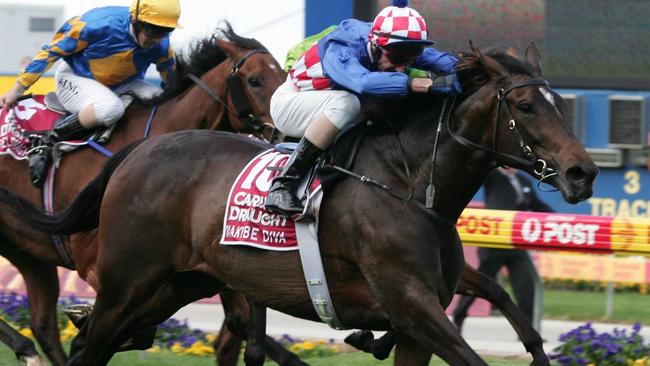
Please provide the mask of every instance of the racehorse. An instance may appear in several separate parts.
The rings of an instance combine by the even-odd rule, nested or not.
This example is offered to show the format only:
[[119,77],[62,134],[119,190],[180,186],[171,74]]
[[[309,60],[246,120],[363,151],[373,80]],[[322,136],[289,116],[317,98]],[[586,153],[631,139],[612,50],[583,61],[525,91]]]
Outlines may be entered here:
[[[500,164],[520,168],[556,187],[569,204],[589,199],[598,169],[569,128],[564,101],[542,78],[537,49],[533,46],[526,50],[526,64],[498,50],[485,54],[472,46],[472,53],[462,55],[456,71],[465,93],[448,108],[442,96],[412,96],[387,107],[369,130],[355,155],[354,172],[373,179],[356,180],[351,175],[325,189],[320,214],[319,243],[333,303],[341,323],[350,328],[396,331],[396,365],[426,365],[433,352],[451,365],[487,365],[466,343],[444,313],[458,285],[465,266],[455,222],[490,170]],[[131,333],[163,321],[184,305],[228,287],[244,293],[259,304],[305,319],[319,320],[310,301],[297,252],[274,252],[245,247],[219,245],[228,190],[244,166],[270,145],[238,135],[211,131],[183,131],[147,139],[113,160],[62,214],[48,218],[22,202],[23,211],[14,218],[62,235],[98,228],[97,279],[100,283],[94,310],[73,342],[69,365],[105,365]],[[14,201],[4,191],[1,201]],[[437,119],[447,128],[438,128]]]
[[[116,151],[128,143],[143,137],[152,108],[157,108],[148,132],[151,136],[185,129],[212,129],[248,133],[272,139],[272,121],[269,114],[270,98],[275,89],[283,82],[286,75],[279,64],[258,41],[238,36],[226,22],[215,35],[195,42],[185,57],[179,56],[175,77],[165,88],[161,95],[150,101],[134,101],[114,130],[110,139],[104,146],[109,151]],[[32,331],[48,358],[56,365],[65,365],[67,358],[61,346],[56,318],[56,304],[59,293],[57,267],[61,266],[77,270],[80,276],[96,288],[98,284],[95,271],[96,244],[91,237],[76,236],[64,243],[65,253],[56,250],[49,234],[9,218],[7,206],[0,205],[0,253],[19,269],[25,281],[29,299]],[[66,154],[62,160],[56,178],[55,208],[60,209],[68,205],[84,186],[97,175],[106,159],[94,150],[85,148]],[[30,185],[25,163],[3,155],[0,159],[0,185],[36,204],[41,203],[41,192]],[[15,334],[6,333],[9,344],[17,342]]]

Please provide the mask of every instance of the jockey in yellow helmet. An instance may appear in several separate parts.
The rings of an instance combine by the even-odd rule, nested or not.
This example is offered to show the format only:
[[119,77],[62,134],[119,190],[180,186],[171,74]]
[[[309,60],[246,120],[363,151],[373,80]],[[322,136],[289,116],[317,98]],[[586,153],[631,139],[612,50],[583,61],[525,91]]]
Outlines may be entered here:
[[58,60],[64,59],[55,74],[56,94],[66,110],[72,113],[57,122],[41,148],[34,149],[29,158],[31,180],[38,187],[42,186],[45,170],[51,159],[49,151],[53,143],[68,139],[77,139],[87,136],[90,130],[101,125],[110,126],[123,116],[125,108],[118,95],[128,92],[134,93],[143,99],[155,96],[162,89],[143,80],[148,66],[155,63],[163,81],[168,80],[175,67],[175,54],[170,44],[169,35],[175,28],[179,28],[180,6],[178,0],[133,0],[131,7],[108,6],[93,9],[82,15],[71,18],[58,31],[50,43],[43,46],[31,62],[19,74],[16,83],[12,89],[0,97],[0,106],[7,109]]

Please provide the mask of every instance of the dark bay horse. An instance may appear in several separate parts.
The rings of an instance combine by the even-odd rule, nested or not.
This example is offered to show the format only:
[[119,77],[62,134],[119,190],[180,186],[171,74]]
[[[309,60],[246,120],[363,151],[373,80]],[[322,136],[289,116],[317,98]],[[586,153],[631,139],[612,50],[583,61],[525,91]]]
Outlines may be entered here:
[[[149,134],[156,135],[174,131],[192,129],[211,129],[248,133],[269,138],[272,121],[269,115],[270,98],[275,89],[284,81],[285,73],[277,62],[257,40],[240,37],[227,23],[214,36],[195,42],[186,55],[179,56],[175,78],[160,96],[150,101],[135,101],[118,124],[105,148],[114,152],[129,143],[144,136],[146,124],[153,107],[157,108]],[[18,268],[24,278],[30,301],[31,327],[44,352],[55,365],[65,365],[67,358],[60,344],[58,327],[56,321],[56,304],[59,293],[56,267],[61,266],[77,270],[80,276],[97,289],[98,283],[95,272],[96,243],[93,237],[74,236],[65,242],[65,249],[71,260],[65,260],[55,248],[49,234],[8,217],[7,205],[0,205],[0,253]],[[83,187],[100,172],[106,158],[89,147],[66,154],[60,165],[56,180],[55,209],[61,209],[67,206]],[[26,162],[3,156],[0,160],[0,185],[40,206],[41,192],[30,185]],[[203,88],[188,78],[191,73],[201,79]]]
[[[539,54],[533,45],[524,63],[500,51],[483,54],[477,49],[461,58],[457,72],[466,92],[453,107],[440,139],[435,139],[438,116],[444,108],[442,98],[429,96],[411,97],[390,107],[368,132],[359,152],[353,170],[390,186],[396,195],[348,177],[326,190],[320,216],[319,237],[324,264],[335,309],[341,322],[349,328],[396,331],[396,365],[426,365],[434,352],[451,365],[486,365],[466,343],[443,312],[456,289],[465,266],[455,222],[490,170],[498,164],[508,164],[542,177],[561,192],[568,203],[577,203],[590,197],[597,167],[569,129],[564,101],[540,79]],[[183,131],[148,139],[112,161],[63,214],[49,219],[32,210],[29,221],[37,227],[65,235],[98,227],[97,269],[98,293],[94,310],[73,343],[69,365],[105,365],[120,345],[135,331],[162,322],[185,304],[216,293],[226,286],[246,294],[257,303],[305,319],[318,320],[304,282],[298,252],[271,252],[245,247],[218,245],[229,187],[247,162],[270,145],[236,135],[211,131]],[[429,185],[436,187],[432,210],[425,205]],[[431,161],[435,141],[439,140],[435,163]],[[5,192],[1,201],[10,200]]]

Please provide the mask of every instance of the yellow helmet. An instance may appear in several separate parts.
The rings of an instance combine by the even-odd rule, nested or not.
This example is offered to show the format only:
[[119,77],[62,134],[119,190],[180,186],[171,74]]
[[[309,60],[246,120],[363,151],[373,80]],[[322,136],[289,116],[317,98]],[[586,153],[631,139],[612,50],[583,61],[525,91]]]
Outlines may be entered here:
[[178,0],[133,0],[130,9],[132,20],[151,24],[162,27],[171,28],[183,28],[177,23],[180,16],[180,5]]

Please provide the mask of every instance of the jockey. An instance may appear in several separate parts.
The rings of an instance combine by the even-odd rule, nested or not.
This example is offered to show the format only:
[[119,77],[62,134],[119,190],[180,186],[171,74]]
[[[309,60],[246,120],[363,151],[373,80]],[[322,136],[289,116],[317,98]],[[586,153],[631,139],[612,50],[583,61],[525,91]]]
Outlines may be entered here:
[[50,146],[57,141],[83,138],[89,135],[90,130],[99,126],[110,126],[121,118],[126,109],[118,95],[130,92],[141,98],[151,98],[160,92],[161,88],[143,80],[148,66],[155,63],[164,81],[168,81],[175,68],[175,54],[170,44],[169,35],[175,28],[179,28],[180,7],[178,0],[134,0],[129,8],[116,6],[96,8],[69,20],[60,28],[50,44],[44,45],[31,62],[20,72],[13,88],[0,97],[0,106],[7,109],[60,58],[64,60],[55,73],[56,93],[61,103],[71,114],[56,121],[54,128],[43,140],[44,145],[32,150],[29,156],[30,176],[33,184],[40,188],[45,180],[45,171],[51,160]]
[[[404,96],[410,93],[429,93],[460,94],[461,88],[453,71],[458,58],[430,47],[433,43],[427,39],[427,31],[425,21],[417,11],[406,6],[408,1],[393,1],[393,6],[388,6],[380,12],[371,24],[354,19],[344,20],[331,32],[308,49],[291,68],[286,82],[277,89],[271,100],[271,114],[278,130],[289,136],[302,138],[280,175],[273,180],[266,203],[266,209],[285,215],[302,213],[303,208],[294,191],[297,182],[313,165],[334,140],[339,131],[352,122],[360,111],[360,95],[387,96]],[[409,66],[441,75],[435,78],[410,78],[405,72]]]

